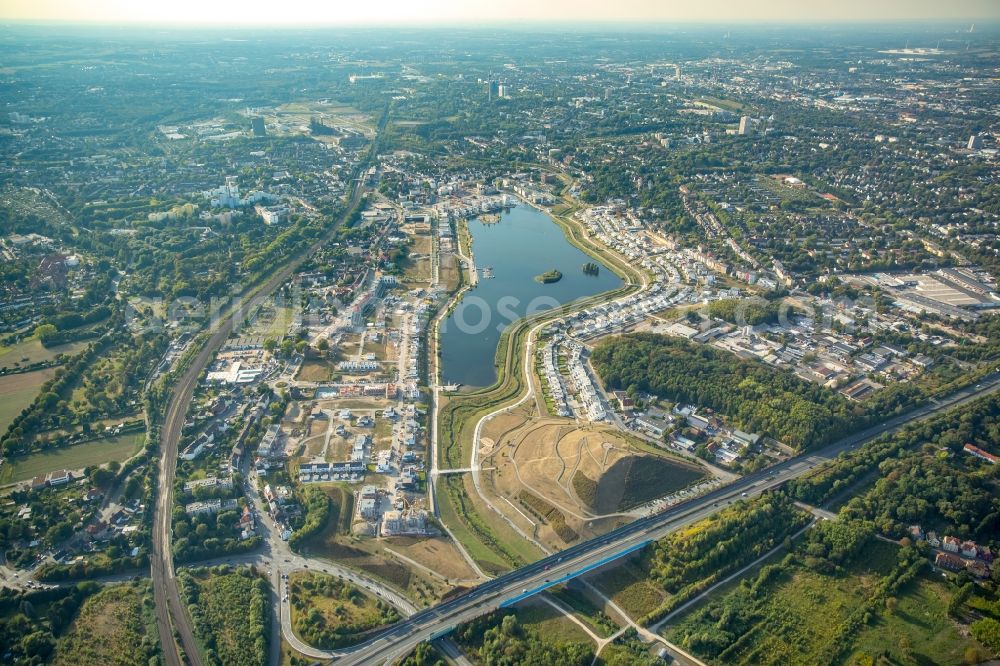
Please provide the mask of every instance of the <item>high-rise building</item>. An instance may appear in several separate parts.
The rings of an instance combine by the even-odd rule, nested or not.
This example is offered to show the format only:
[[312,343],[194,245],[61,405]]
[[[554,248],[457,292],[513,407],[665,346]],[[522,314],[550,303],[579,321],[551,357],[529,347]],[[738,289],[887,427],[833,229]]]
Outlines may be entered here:
[[251,118],[251,128],[252,132],[255,137],[262,137],[266,135],[265,123],[263,118],[258,116]]
[[967,146],[968,150],[978,150],[982,148],[983,144],[982,137],[975,134],[970,136]]
[[751,120],[749,116],[742,116],[740,119],[738,133],[740,135],[748,135],[751,131]]

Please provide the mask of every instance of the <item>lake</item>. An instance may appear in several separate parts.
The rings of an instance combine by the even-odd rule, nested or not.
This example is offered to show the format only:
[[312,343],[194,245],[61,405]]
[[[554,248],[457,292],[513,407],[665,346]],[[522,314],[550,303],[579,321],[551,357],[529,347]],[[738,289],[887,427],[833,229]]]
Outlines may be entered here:
[[[523,203],[503,214],[499,223],[486,224],[477,219],[469,221],[476,266],[480,273],[478,285],[465,293],[452,315],[443,322],[440,335],[443,382],[478,387],[490,386],[496,379],[495,355],[500,336],[504,329],[519,318],[581,298],[618,288],[623,281],[604,265],[570,243],[559,226],[546,214]],[[558,282],[543,284],[535,280],[536,276],[554,269],[563,273]],[[586,275],[581,268],[588,262],[598,263],[600,269],[598,275]],[[483,278],[483,268],[491,267],[494,278]]]

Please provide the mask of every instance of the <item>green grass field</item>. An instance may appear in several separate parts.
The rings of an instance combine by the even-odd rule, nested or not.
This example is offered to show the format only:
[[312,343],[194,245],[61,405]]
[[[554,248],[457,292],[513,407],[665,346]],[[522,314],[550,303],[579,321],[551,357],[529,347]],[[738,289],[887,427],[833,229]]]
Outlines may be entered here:
[[31,372],[16,374],[0,377],[0,432],[4,432],[23,409],[31,405],[38,393],[41,386],[54,375],[55,369],[45,369]]
[[[854,654],[850,660],[862,661],[864,655],[872,656],[888,652],[888,662],[904,664],[911,663],[966,664],[966,650],[979,648],[973,638],[962,635],[954,620],[947,615],[947,606],[955,589],[938,580],[927,577],[918,580],[916,584],[909,586],[899,595],[896,608],[891,612],[884,612],[872,626],[865,628],[854,641]],[[977,654],[984,656],[989,652],[981,649]]]
[[5,347],[0,347],[0,367],[27,366],[36,363],[50,361],[60,354],[73,355],[86,347],[89,343],[85,341],[69,343],[46,348],[40,341],[34,338],[30,338],[13,345]]
[[280,340],[285,336],[293,318],[293,310],[289,307],[282,306],[271,309],[262,309],[261,313],[259,317],[250,328],[247,334]]
[[539,635],[550,640],[555,643],[581,643],[592,645],[593,641],[581,627],[547,604],[539,600],[530,600],[523,603],[516,608],[516,615],[519,623],[526,628],[537,631]]
[[77,470],[87,466],[107,463],[113,460],[121,462],[135,454],[141,447],[145,437],[144,432],[135,432],[59,449],[54,449],[8,460],[0,472],[0,483],[10,483],[22,481],[60,469]]
[[631,561],[627,561],[622,564],[600,572],[590,577],[590,582],[599,590],[614,601],[623,610],[634,618],[639,618],[654,610],[667,600],[668,595],[645,575],[643,566]]

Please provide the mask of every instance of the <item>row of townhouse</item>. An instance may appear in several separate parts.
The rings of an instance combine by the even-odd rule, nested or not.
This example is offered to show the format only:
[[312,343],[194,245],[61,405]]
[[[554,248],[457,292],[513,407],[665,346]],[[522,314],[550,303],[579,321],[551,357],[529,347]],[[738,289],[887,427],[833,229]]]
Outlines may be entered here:
[[569,352],[568,360],[570,377],[577,391],[577,397],[586,413],[588,420],[596,422],[606,420],[608,416],[596,384],[589,372],[583,359],[583,348],[581,344],[575,341],[569,341],[565,344]]
[[568,398],[558,366],[558,358],[559,340],[552,340],[545,345],[542,350],[542,358],[543,372],[549,394],[554,403],[557,415],[569,418],[573,413],[569,406]]

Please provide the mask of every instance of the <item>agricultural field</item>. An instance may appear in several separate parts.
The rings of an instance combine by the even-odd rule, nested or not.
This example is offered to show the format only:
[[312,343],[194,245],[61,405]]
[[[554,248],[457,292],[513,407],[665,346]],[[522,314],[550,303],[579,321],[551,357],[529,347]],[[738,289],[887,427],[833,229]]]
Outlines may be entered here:
[[117,666],[145,666],[155,659],[160,650],[154,619],[151,585],[148,581],[143,581],[109,586],[87,599],[67,631],[57,642],[53,663],[57,666],[89,666],[93,664],[113,664]]
[[362,592],[360,588],[332,576],[310,572],[294,572],[289,577],[289,583],[292,627],[301,638],[311,645],[326,649],[348,646],[360,642],[369,631],[396,621],[401,618],[396,610],[385,602]]
[[45,369],[31,372],[15,374],[0,377],[0,432],[5,431],[22,410],[32,404],[38,394],[39,388],[56,374],[54,369]]
[[229,666],[263,666],[267,663],[269,651],[267,646],[270,621],[269,587],[266,581],[246,568],[222,567],[180,570],[177,575],[182,596],[194,623],[195,631],[205,663]]
[[61,448],[54,448],[31,454],[6,460],[0,471],[0,483],[14,483],[30,479],[36,476],[63,469],[78,470],[91,465],[99,465],[114,461],[122,462],[139,451],[145,439],[145,432],[134,432]]

